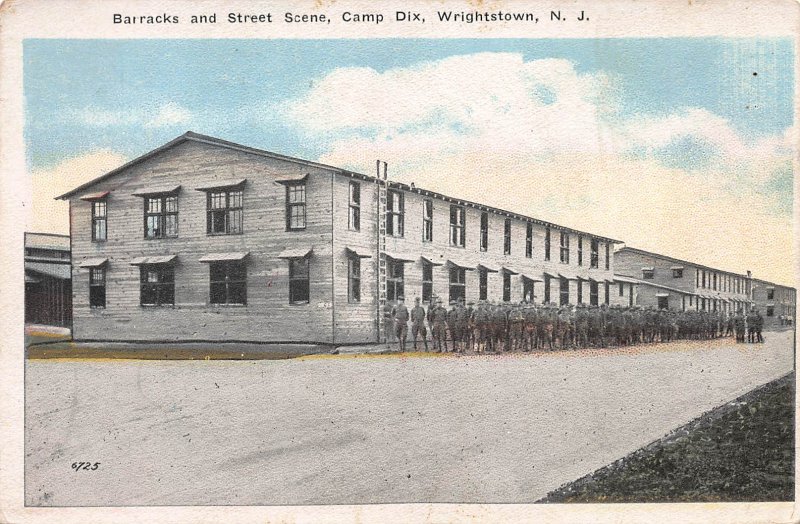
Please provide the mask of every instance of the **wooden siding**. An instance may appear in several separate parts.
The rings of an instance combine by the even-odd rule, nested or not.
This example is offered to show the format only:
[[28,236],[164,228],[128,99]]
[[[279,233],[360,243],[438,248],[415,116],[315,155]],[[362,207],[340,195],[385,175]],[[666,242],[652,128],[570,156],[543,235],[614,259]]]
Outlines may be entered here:
[[[92,192],[108,191],[108,241],[91,242],[91,203],[80,200],[80,193],[70,199],[73,255],[74,337],[78,339],[115,340],[224,340],[332,342],[331,250],[332,246],[331,172],[285,161],[266,158],[220,147],[188,141],[167,150],[92,188]],[[209,265],[198,261],[206,253],[250,251],[247,263],[247,306],[209,306]],[[236,178],[247,178],[243,194],[243,233],[238,235],[206,235],[206,194],[194,188]],[[175,271],[175,307],[141,307],[139,301],[139,268],[129,264],[135,256],[178,255]],[[171,185],[181,184],[179,195],[179,235],[176,239],[144,239],[143,199],[133,194],[147,188]],[[313,245],[310,261],[310,304],[290,306],[288,298],[288,262],[277,257],[284,248]],[[285,231],[285,186],[275,181],[307,173],[307,228],[303,231]],[[88,269],[79,268],[80,261],[95,257],[109,258],[107,278],[107,304],[105,309],[89,309]]]

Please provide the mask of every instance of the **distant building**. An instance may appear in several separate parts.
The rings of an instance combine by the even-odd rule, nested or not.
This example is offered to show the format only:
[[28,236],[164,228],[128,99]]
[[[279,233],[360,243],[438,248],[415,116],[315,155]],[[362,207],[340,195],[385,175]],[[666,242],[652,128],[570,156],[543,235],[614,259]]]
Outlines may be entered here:
[[787,324],[787,319],[792,319],[792,324],[796,319],[796,289],[791,287],[781,285],[758,279],[753,279],[753,300],[756,306],[764,317],[766,327],[774,327]]
[[72,316],[72,299],[70,241],[69,236],[43,233],[26,233],[24,240],[25,296],[25,323],[70,327]]
[[388,331],[387,313],[402,295],[410,305],[416,297],[426,304],[438,296],[446,305],[450,300],[608,304],[615,300],[613,246],[619,241],[512,212],[387,180],[385,168],[374,177],[257,149],[190,132],[58,198],[69,200],[73,254],[74,310],[73,337],[80,340],[236,340],[267,342],[363,343],[384,340]]
[[750,273],[738,274],[667,256],[629,247],[623,247],[615,252],[615,279],[629,279],[629,283],[636,286],[636,305],[683,311],[692,309],[697,310],[731,312],[748,309],[753,302],[752,295],[752,279]]

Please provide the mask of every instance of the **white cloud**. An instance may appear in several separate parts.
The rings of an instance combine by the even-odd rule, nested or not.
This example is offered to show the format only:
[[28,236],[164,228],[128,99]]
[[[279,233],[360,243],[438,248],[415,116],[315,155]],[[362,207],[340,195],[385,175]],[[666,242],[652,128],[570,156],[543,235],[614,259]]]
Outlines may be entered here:
[[739,271],[752,269],[764,277],[793,282],[791,217],[785,212],[788,195],[767,187],[782,170],[791,169],[795,132],[755,140],[741,135],[729,121],[701,108],[684,108],[668,115],[624,117],[617,107],[614,81],[603,74],[579,74],[570,61],[555,59],[527,61],[514,53],[484,53],[443,59],[380,73],[368,68],[341,68],[320,79],[306,94],[282,107],[283,118],[312,137],[327,140],[328,152],[319,160],[372,173],[376,156],[390,163],[390,177],[458,196],[513,209],[549,220],[621,239],[632,245]]
[[179,104],[172,102],[167,102],[158,106],[151,105],[129,110],[111,110],[103,108],[90,107],[68,114],[68,118],[90,127],[135,126],[142,126],[148,128],[175,126],[185,124],[192,120],[193,114],[187,109]]
[[50,168],[35,170],[31,173],[32,185],[32,211],[27,220],[26,225],[26,231],[61,233],[65,234],[69,233],[69,207],[67,202],[54,200],[56,197],[80,185],[100,176],[125,163],[128,158],[118,153],[107,150],[100,150],[63,160],[58,164]]

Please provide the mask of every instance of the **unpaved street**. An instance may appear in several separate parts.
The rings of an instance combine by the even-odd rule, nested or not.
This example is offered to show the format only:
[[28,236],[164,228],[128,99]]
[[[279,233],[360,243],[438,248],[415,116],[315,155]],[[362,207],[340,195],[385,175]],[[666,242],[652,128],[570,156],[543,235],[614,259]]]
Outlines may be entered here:
[[[793,369],[792,332],[770,333],[765,345],[746,346],[720,340],[708,345],[686,343],[613,350],[524,355],[453,357],[346,356],[260,361],[119,361],[28,360],[26,370],[26,502],[30,505],[81,505],[304,504],[426,502],[533,502],[559,486],[621,457],[708,410]],[[95,471],[72,471],[72,463],[100,462]]]

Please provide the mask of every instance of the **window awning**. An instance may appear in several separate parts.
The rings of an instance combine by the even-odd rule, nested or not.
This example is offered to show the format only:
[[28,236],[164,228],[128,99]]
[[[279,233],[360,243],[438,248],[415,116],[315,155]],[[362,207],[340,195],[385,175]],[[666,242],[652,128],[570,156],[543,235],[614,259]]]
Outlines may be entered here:
[[38,283],[42,280],[26,273],[25,276],[25,282],[28,283]]
[[345,247],[345,252],[348,257],[357,258],[371,258],[372,255],[357,251],[357,250],[349,247]]
[[636,283],[637,285],[639,281],[633,278],[624,276],[622,275],[614,275],[614,281],[621,282],[632,283]]
[[644,271],[654,271],[655,268],[653,267],[642,267],[641,270]]
[[403,263],[403,264],[412,262],[415,260],[405,257],[388,253],[386,253],[386,257],[390,258],[396,262]]
[[522,278],[531,282],[543,282],[543,280],[530,277],[523,274],[524,275],[521,275]]
[[478,263],[477,268],[481,268],[486,271],[489,272],[495,273],[499,272],[499,270],[492,268],[483,264],[479,264]]
[[249,254],[249,252],[230,252],[226,253],[219,253],[207,254],[201,257],[198,261],[205,263],[217,262],[234,261],[241,261],[246,258]]
[[576,279],[578,278],[573,275],[571,275],[559,273],[557,277],[569,280],[578,280]]
[[467,270],[474,270],[475,268],[476,267],[472,266],[465,264],[465,263],[448,259],[447,263],[452,266],[462,269]]
[[424,262],[425,262],[434,266],[441,266],[444,264],[441,262],[436,262],[424,256],[421,256],[420,259]]
[[99,257],[97,258],[89,258],[84,260],[78,264],[79,267],[88,268],[94,268],[102,266],[108,262],[108,258]]
[[81,200],[90,201],[102,200],[107,197],[110,193],[110,191],[101,191],[103,192],[98,192],[84,195],[80,197]]
[[246,178],[236,179],[220,180],[214,181],[202,186],[194,188],[197,190],[200,191],[210,191],[220,189],[234,188],[241,187],[246,183]]
[[548,272],[544,272],[543,274],[548,277],[553,278],[559,278],[557,274],[552,273]]
[[281,178],[274,181],[279,184],[294,184],[303,182],[309,177],[308,173],[301,174],[289,175],[281,175]]
[[[24,263],[25,271],[30,271],[39,274],[51,277],[65,280],[71,278],[71,266],[68,264],[59,264],[40,262],[29,262],[27,261]],[[35,278],[38,275],[34,275]]]
[[684,266],[671,266],[670,270],[683,270],[684,268]]
[[512,275],[516,275],[520,273],[512,269],[504,266],[503,268],[502,266],[502,271],[508,273]]
[[313,246],[302,246],[298,247],[293,247],[284,249],[278,256],[278,258],[289,259],[307,258],[312,254],[313,250]]
[[164,195],[172,194],[177,193],[180,189],[182,185],[169,185],[171,186],[151,187],[144,188],[133,193],[134,196],[145,197],[149,196]]
[[655,293],[655,296],[658,297],[668,297],[669,295],[669,293]]
[[131,260],[130,264],[133,265],[165,264],[173,263],[177,259],[177,255],[164,255],[160,256],[147,256],[137,257]]

